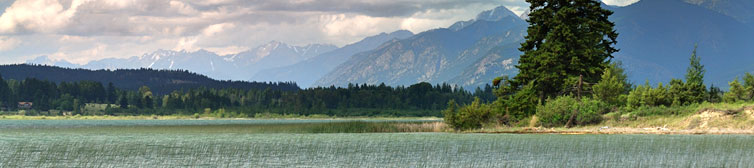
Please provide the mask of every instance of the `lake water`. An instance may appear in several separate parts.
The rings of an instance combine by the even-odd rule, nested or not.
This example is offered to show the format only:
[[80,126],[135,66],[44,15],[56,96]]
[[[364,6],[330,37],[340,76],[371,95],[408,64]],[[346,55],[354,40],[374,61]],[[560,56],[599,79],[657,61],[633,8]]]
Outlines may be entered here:
[[754,167],[754,136],[740,135],[568,135],[546,134],[533,135],[507,134],[407,133],[299,133],[289,130],[313,127],[319,124],[341,123],[345,121],[319,120],[184,120],[86,121],[66,120],[46,121],[0,120],[0,167]]

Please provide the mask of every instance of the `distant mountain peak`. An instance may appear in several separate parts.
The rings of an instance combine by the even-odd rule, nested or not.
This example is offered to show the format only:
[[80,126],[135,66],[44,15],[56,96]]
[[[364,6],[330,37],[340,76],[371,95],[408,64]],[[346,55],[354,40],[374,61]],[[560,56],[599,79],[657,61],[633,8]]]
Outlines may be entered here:
[[70,68],[75,68],[79,66],[80,65],[69,62],[65,60],[55,60],[46,55],[41,55],[43,56],[39,56],[31,60],[26,61],[27,64],[33,64],[46,65],[63,67]]
[[[462,29],[468,26],[473,24],[477,21],[487,21],[496,22],[508,17],[514,17],[519,18],[522,16],[519,16],[514,13],[506,7],[504,6],[497,6],[499,7],[479,13],[475,19],[473,19],[465,21],[459,21],[455,23],[449,27],[447,28],[453,31],[457,31]],[[527,16],[528,18],[528,13]]]
[[529,10],[525,10],[520,16],[519,14],[519,18],[523,19],[524,20],[530,19],[529,18],[529,14],[532,12]]
[[493,21],[498,21],[504,18],[510,16],[512,16],[519,17],[505,6],[500,6],[490,10],[489,10],[482,12],[477,15],[476,20]]

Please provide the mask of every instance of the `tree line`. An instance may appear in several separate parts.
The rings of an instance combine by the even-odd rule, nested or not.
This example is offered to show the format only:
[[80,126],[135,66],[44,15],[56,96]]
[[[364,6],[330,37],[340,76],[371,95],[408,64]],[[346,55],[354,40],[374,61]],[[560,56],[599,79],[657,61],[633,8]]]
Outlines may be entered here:
[[[83,115],[175,115],[212,114],[221,117],[251,117],[262,114],[297,115],[363,116],[441,116],[440,112],[450,99],[463,103],[470,103],[474,97],[487,97],[486,101],[492,101],[494,96],[490,85],[472,92],[446,84],[433,85],[428,83],[419,83],[406,87],[402,86],[394,87],[381,85],[351,84],[347,87],[321,87],[293,90],[286,90],[270,88],[261,89],[253,88],[248,89],[234,88],[211,88],[203,87],[175,90],[165,94],[154,93],[150,87],[143,86],[136,90],[121,89],[110,83],[105,84],[93,81],[65,82],[60,83],[32,78],[21,80],[4,80],[0,75],[0,106],[8,110],[18,110],[17,102],[33,102],[32,111],[42,112],[46,115],[61,115],[65,112]],[[96,113],[86,109],[88,105],[103,105],[102,113]]]
[[298,85],[293,82],[255,82],[241,81],[219,80],[212,79],[207,76],[183,70],[157,70],[148,68],[132,69],[102,70],[74,69],[42,65],[19,64],[15,65],[0,65],[0,74],[4,74],[6,79],[14,79],[20,81],[30,78],[34,78],[48,81],[58,83],[66,82],[70,83],[82,81],[90,81],[99,82],[104,84],[113,83],[115,87],[126,90],[137,90],[142,86],[150,86],[152,92],[162,95],[177,90],[202,87],[219,89],[226,88],[251,89],[264,89],[268,88],[280,90],[286,90],[291,91],[300,89]]
[[701,103],[733,102],[750,101],[754,100],[754,76],[746,72],[743,84],[737,79],[730,83],[730,92],[723,92],[720,88],[713,86],[707,87],[704,83],[705,70],[700,58],[696,53],[696,45],[691,54],[685,79],[673,79],[667,84],[660,83],[655,87],[647,83],[643,85],[635,85],[629,82],[620,63],[612,60],[613,54],[619,50],[613,47],[619,34],[614,30],[614,23],[608,20],[612,12],[601,8],[601,2],[594,0],[567,0],[563,1],[541,0],[527,0],[530,4],[529,26],[525,41],[519,49],[523,53],[517,66],[520,72],[512,78],[505,76],[492,80],[494,93],[497,99],[490,103],[476,101],[466,105],[451,101],[443,112],[446,123],[456,129],[475,129],[487,125],[566,127],[599,123],[606,118],[632,118],[650,115],[676,115],[682,112],[678,107],[692,107]]

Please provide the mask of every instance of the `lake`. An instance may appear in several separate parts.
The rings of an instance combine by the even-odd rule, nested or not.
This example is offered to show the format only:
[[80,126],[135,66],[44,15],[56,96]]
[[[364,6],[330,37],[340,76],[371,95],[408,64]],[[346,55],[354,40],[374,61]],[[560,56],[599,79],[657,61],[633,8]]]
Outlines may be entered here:
[[570,135],[548,134],[468,134],[429,132],[401,132],[391,125],[406,123],[425,123],[429,121],[418,121],[372,120],[364,122],[340,120],[7,120],[0,120],[0,167],[754,167],[754,136],[742,135]]

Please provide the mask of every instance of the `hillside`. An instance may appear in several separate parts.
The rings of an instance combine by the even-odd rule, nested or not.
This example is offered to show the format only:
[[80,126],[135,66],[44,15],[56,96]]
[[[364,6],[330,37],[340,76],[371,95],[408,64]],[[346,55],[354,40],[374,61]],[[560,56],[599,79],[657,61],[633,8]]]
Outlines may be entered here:
[[[473,21],[459,22],[450,28],[436,29],[421,33],[406,39],[389,42],[372,51],[357,54],[350,59],[333,70],[315,83],[316,86],[344,86],[349,83],[360,83],[375,84],[384,83],[390,85],[407,85],[420,82],[441,83],[449,81],[455,78],[459,80],[469,80],[475,76],[459,77],[465,70],[477,67],[472,67],[490,53],[491,49],[507,44],[518,44],[522,38],[526,27],[525,22],[504,7],[500,7],[493,10],[499,12],[486,11]],[[478,86],[485,84],[487,80],[482,79],[468,84],[467,86]],[[513,54],[505,58],[513,57]]]
[[[754,29],[747,25],[750,15],[754,10],[747,6],[753,2],[736,0],[673,0],[651,1],[645,0],[625,7],[602,6],[615,12],[610,18],[616,24],[615,29],[620,33],[616,47],[621,50],[614,54],[614,61],[622,61],[632,81],[637,84],[646,81],[652,83],[667,82],[674,78],[683,78],[693,46],[698,43],[698,53],[707,69],[706,81],[708,86],[713,85],[726,88],[728,81],[745,72],[754,71]],[[339,86],[349,83],[360,83],[402,85],[419,82],[441,83],[446,82],[459,85],[471,89],[488,83],[497,76],[505,75],[514,76],[517,72],[515,66],[521,53],[517,49],[528,25],[523,20],[513,17],[507,12],[502,12],[505,8],[501,7],[480,13],[479,19],[459,22],[447,29],[439,29],[427,31],[406,39],[387,43],[376,50],[356,55],[318,81],[315,85],[322,86],[334,85]],[[481,18],[494,13],[502,15],[505,19],[490,21]]]
[[382,33],[378,35],[368,37],[360,41],[343,47],[311,58],[292,65],[281,67],[263,70],[259,72],[250,79],[260,81],[293,81],[303,87],[308,87],[317,80],[350,58],[355,54],[371,50],[376,48],[380,45],[391,40],[398,39],[404,39],[414,35],[411,31],[401,30],[390,33]]
[[648,79],[651,83],[668,82],[672,78],[683,78],[693,46],[698,43],[698,53],[707,71],[706,82],[718,86],[727,87],[727,82],[739,75],[754,70],[754,47],[754,29],[748,27],[744,24],[731,17],[709,9],[677,0],[649,1],[645,0],[625,7],[613,8],[615,13],[611,18],[616,24],[616,29],[620,33],[617,46],[620,52],[616,53],[616,59],[623,61],[631,80],[641,83]]
[[169,93],[175,90],[188,89],[203,87],[210,88],[265,89],[286,90],[298,90],[299,88],[296,84],[290,83],[276,83],[214,80],[206,76],[183,70],[168,70],[138,69],[100,70],[74,69],[50,66],[21,64],[19,65],[0,65],[0,74],[5,79],[23,80],[27,78],[34,78],[56,82],[96,81],[105,84],[112,82],[116,87],[128,90],[136,90],[142,86],[149,86],[154,93],[159,94]]
[[246,51],[235,54],[227,55],[220,55],[206,50],[188,51],[159,50],[139,56],[135,56],[128,58],[110,58],[92,61],[84,65],[78,65],[69,63],[65,61],[51,61],[45,55],[29,61],[26,63],[37,64],[52,65],[70,68],[81,68],[94,70],[105,69],[128,69],[145,68],[171,70],[184,69],[211,77],[215,79],[230,80],[250,80],[252,76],[260,70],[279,67],[288,66],[333,50],[338,48],[336,46],[323,44],[314,44],[303,46],[295,46],[276,41],[273,41]]

